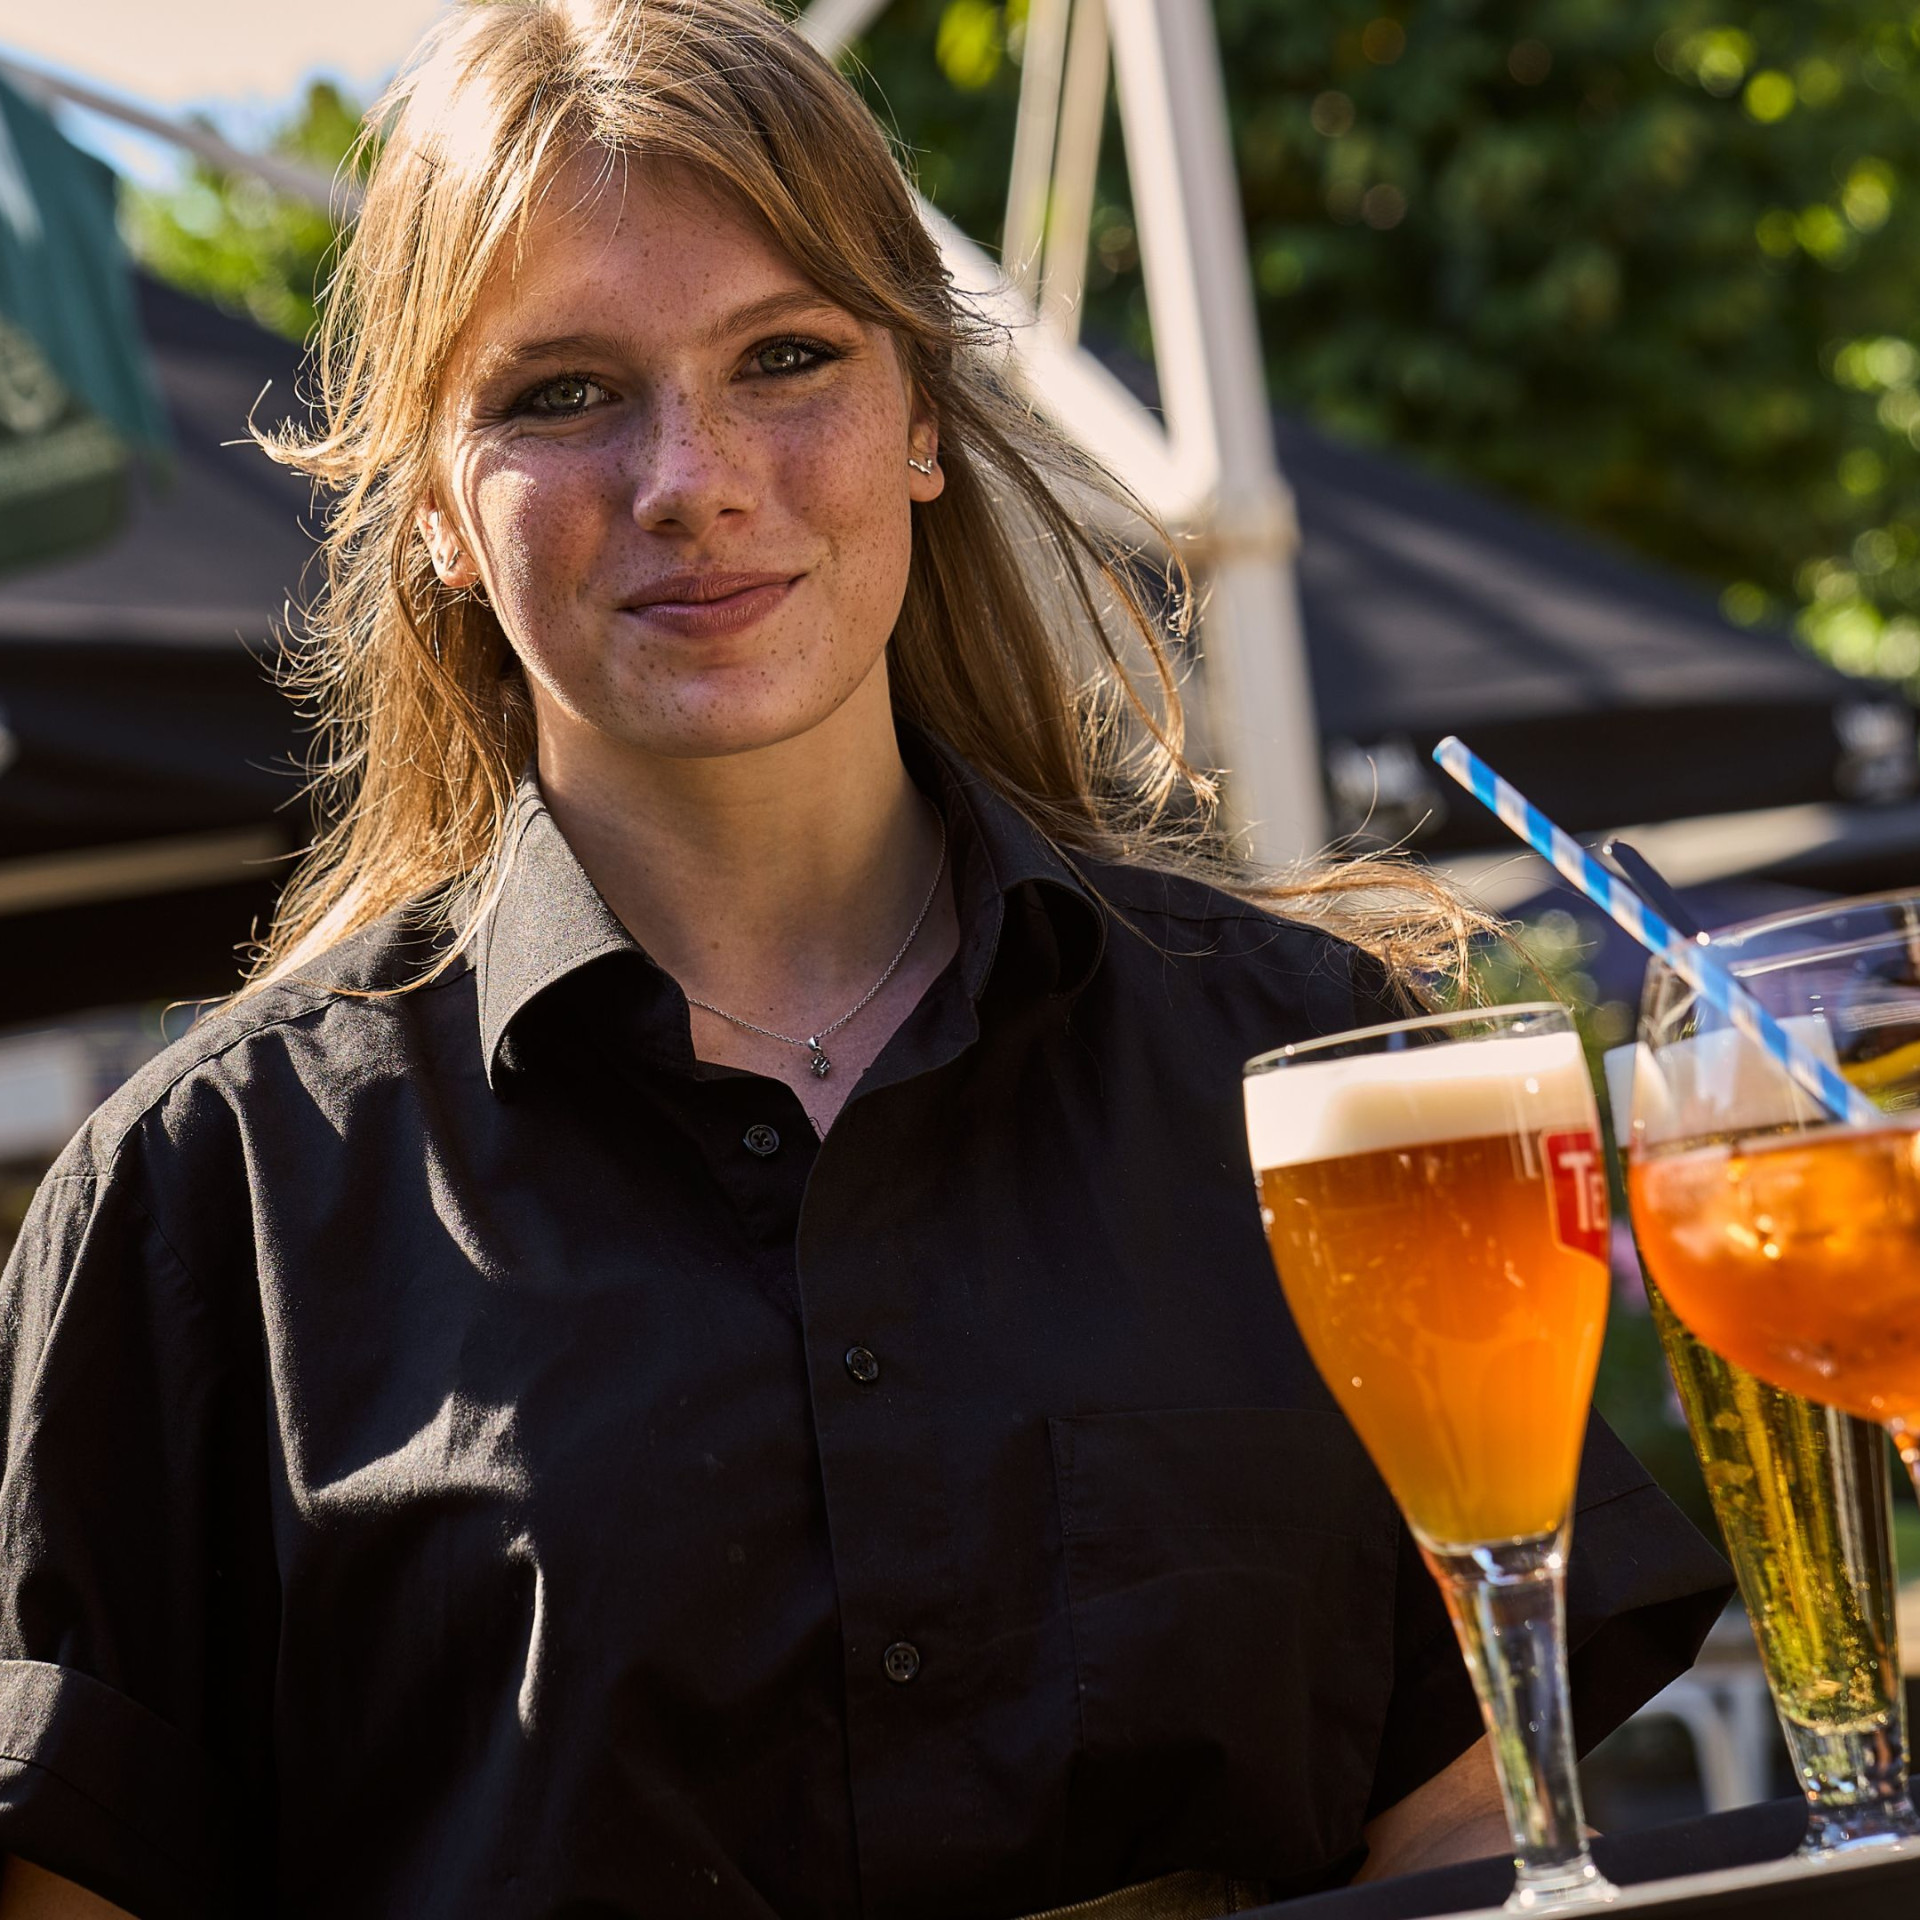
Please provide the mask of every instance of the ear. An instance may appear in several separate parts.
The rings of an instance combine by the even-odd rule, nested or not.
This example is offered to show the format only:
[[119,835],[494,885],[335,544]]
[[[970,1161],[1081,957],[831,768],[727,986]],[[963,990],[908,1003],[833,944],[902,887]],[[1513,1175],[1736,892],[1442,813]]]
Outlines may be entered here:
[[416,525],[429,551],[435,571],[442,584],[454,591],[466,590],[480,584],[480,574],[472,555],[449,516],[442,511],[434,497],[430,495],[416,508]]
[[939,440],[938,423],[922,403],[916,400],[910,424],[907,459],[924,466],[931,462],[932,473],[923,473],[910,464],[907,473],[909,495],[914,502],[924,504],[939,498],[945,488],[945,474],[939,463]]

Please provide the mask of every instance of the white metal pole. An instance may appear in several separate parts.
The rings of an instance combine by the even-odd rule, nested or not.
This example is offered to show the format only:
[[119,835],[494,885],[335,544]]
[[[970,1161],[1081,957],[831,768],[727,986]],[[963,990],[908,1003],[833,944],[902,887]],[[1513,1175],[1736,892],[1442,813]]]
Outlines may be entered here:
[[815,0],[794,23],[799,31],[826,59],[835,60],[885,9],[888,0]]
[[1109,91],[1110,65],[1105,0],[1074,0],[1061,98],[1052,201],[1046,234],[1039,304],[1042,321],[1070,342],[1078,339],[1100,152]]
[[1002,266],[1011,282],[1029,302],[1036,298],[1043,241],[1047,231],[1051,181],[1071,0],[1032,0],[1028,10],[1001,256]]
[[97,90],[6,58],[0,60],[0,74],[43,107],[58,99],[130,126],[185,149],[219,171],[245,173],[258,178],[284,196],[331,213],[338,220],[350,219],[358,210],[362,193],[358,184],[274,155],[255,154],[235,147],[207,128],[174,120]]
[[1291,497],[1280,477],[1273,442],[1217,46],[1205,0],[1109,0],[1113,53],[1162,397],[1177,460],[1202,460],[1212,471],[1213,512],[1195,530],[1206,592],[1202,637],[1209,745],[1224,769],[1230,819],[1249,834],[1257,857],[1278,863],[1315,852],[1326,833],[1318,741],[1291,557],[1296,539]]

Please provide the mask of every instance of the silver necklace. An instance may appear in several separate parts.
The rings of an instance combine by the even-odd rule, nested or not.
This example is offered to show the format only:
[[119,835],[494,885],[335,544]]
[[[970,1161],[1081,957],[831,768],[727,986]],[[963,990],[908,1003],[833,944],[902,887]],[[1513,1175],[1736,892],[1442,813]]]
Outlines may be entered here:
[[808,1067],[815,1077],[823,1078],[831,1071],[831,1062],[821,1043],[847,1025],[870,1004],[891,979],[912,946],[932,908],[946,864],[947,838],[944,817],[940,819],[940,849],[935,874],[918,914],[901,945],[880,976],[855,1005],[837,1019],[808,1036],[787,1035],[745,1019],[687,993],[688,1003],[747,1031],[790,1045],[808,1049]]

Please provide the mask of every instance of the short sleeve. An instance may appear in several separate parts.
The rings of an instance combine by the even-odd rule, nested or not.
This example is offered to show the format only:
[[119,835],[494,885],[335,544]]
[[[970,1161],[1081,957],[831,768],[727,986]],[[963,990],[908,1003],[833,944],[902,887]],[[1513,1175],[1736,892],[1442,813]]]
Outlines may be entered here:
[[6,1416],[0,1474],[0,1852],[21,1855],[150,1920],[228,1912],[267,1775],[261,1720],[248,1709],[270,1667],[271,1596],[261,1589],[265,1429],[244,1339],[154,1222],[134,1172],[100,1173],[73,1149],[39,1191],[0,1284],[0,1407]]
[[[1602,1419],[1593,1415],[1586,1435],[1567,1575],[1569,1674],[1577,1748],[1583,1755],[1674,1678],[1687,1670],[1734,1589],[1731,1573],[1721,1557],[1659,1489]],[[1477,1701],[1436,1584],[1402,1523],[1397,1563],[1392,1689],[1367,1817],[1379,1814],[1431,1778],[1479,1738],[1483,1729]]]

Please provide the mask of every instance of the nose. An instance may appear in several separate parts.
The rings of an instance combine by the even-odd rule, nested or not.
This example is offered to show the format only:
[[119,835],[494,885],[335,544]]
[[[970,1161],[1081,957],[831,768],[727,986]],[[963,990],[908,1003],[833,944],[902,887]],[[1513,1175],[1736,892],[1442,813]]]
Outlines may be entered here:
[[636,523],[648,531],[699,538],[729,515],[748,513],[757,502],[757,486],[750,469],[746,438],[714,403],[699,392],[662,386],[652,397],[631,455],[631,510]]

